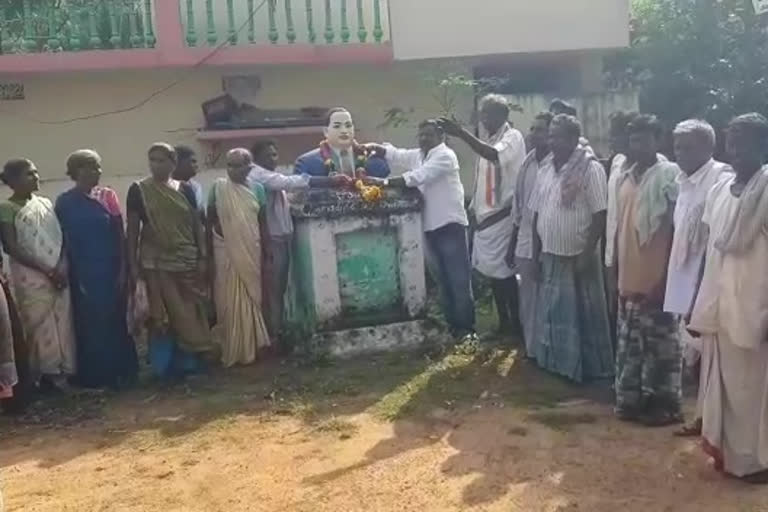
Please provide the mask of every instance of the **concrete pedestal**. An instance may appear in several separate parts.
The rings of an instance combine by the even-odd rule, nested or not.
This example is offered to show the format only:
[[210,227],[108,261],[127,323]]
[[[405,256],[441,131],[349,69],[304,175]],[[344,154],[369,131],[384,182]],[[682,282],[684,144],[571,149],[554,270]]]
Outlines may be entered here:
[[416,190],[386,190],[381,202],[365,203],[357,191],[310,190],[292,198],[291,209],[295,225],[294,248],[288,297],[287,326],[289,335],[298,350],[344,357],[363,353],[413,347],[424,341],[425,286],[422,224],[421,220],[422,198]]

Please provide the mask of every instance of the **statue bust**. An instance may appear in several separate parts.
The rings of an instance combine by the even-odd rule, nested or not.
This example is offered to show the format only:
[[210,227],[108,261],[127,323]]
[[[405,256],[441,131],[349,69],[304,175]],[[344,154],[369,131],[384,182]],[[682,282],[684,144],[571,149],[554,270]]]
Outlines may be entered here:
[[325,138],[321,143],[319,147],[300,156],[295,163],[295,173],[313,176],[326,176],[337,173],[345,174],[353,178],[356,170],[363,169],[372,177],[384,178],[388,176],[390,171],[385,160],[377,156],[368,156],[362,147],[355,140],[355,128],[352,117],[349,111],[343,108],[334,108],[329,111],[326,117]]

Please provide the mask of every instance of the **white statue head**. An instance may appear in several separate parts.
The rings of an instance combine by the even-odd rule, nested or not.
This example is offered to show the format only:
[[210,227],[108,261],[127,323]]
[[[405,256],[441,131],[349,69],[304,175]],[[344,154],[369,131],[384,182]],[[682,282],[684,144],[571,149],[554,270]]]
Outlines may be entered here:
[[355,127],[350,112],[343,108],[335,108],[330,110],[327,116],[327,123],[324,131],[325,137],[329,145],[335,149],[349,149],[353,144],[355,136]]

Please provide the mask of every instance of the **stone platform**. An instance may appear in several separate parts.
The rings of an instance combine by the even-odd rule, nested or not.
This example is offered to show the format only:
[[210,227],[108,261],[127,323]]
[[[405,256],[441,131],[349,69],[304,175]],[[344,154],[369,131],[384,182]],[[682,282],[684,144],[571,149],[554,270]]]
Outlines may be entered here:
[[287,333],[297,350],[343,357],[372,352],[412,348],[424,342],[426,329],[424,323],[426,293],[424,271],[423,236],[421,219],[422,197],[416,190],[385,190],[383,199],[375,203],[364,202],[357,191],[314,189],[291,198],[291,209],[295,224],[294,248],[287,308]]

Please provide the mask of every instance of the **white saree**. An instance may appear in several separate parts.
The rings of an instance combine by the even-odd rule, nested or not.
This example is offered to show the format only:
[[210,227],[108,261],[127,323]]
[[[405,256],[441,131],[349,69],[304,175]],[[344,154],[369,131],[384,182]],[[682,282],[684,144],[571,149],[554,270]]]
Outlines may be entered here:
[[268,348],[271,344],[262,312],[262,255],[259,224],[259,204],[254,194],[245,186],[225,178],[217,181],[214,185],[215,204],[223,235],[214,232],[215,285],[214,290],[218,322],[213,331],[214,340],[221,345],[223,365],[227,367],[237,364],[249,364],[255,361],[259,351]]
[[[30,363],[33,379],[43,375],[71,375],[75,373],[76,359],[76,347],[69,289],[58,290],[46,276],[17,262],[11,258],[10,265],[14,292],[30,352]],[[63,247],[63,235],[51,202],[45,198],[34,195],[16,215],[14,222],[19,246],[26,253],[50,268],[57,266]]]

